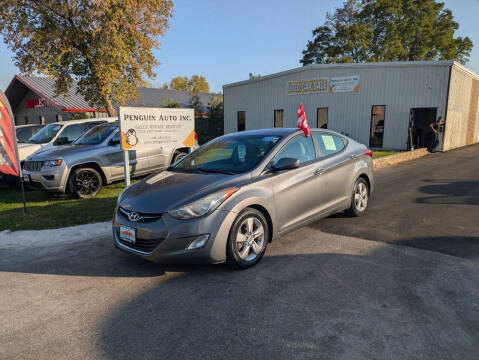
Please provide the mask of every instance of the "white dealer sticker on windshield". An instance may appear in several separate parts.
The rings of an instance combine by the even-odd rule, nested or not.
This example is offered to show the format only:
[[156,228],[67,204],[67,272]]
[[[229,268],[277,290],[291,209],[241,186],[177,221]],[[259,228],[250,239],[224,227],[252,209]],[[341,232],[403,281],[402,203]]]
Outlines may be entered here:
[[322,140],[324,144],[326,150],[331,151],[335,151],[337,150],[336,145],[332,136],[330,135],[321,135]]

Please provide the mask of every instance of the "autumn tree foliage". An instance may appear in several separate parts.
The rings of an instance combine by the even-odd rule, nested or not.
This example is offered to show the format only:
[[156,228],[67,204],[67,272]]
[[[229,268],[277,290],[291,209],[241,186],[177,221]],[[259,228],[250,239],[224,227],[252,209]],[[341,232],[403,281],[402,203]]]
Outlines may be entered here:
[[164,35],[168,27],[168,22],[173,13],[173,4],[171,0],[0,0],[0,31],[6,44],[14,53],[14,61],[22,73],[39,73],[54,78],[57,94],[65,93],[72,84],[73,79],[78,80],[78,90],[93,107],[106,109],[111,116],[115,113],[114,106],[137,98],[137,88],[144,85],[143,78],[155,78],[154,68],[159,64],[151,51],[159,46],[158,37]]
[[473,44],[469,37],[459,37],[454,35],[459,26],[454,20],[451,10],[445,8],[443,3],[432,0],[348,0],[333,13],[326,16],[326,21],[320,26],[313,30],[313,39],[307,43],[300,62],[304,65],[315,63],[334,63],[394,61],[447,60],[456,60],[464,64],[468,61]]
[[186,76],[179,76],[171,79],[170,83],[167,87],[174,90],[182,91],[186,91],[194,94],[205,93],[209,93],[210,91],[209,84],[205,77],[195,74],[189,78]]

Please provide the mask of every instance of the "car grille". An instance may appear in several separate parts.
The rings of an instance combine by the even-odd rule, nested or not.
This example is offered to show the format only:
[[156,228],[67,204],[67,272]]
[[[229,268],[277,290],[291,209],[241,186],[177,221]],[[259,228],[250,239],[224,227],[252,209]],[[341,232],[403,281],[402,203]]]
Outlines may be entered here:
[[42,161],[25,161],[23,165],[24,170],[31,171],[40,171],[42,167],[44,162]]
[[[140,223],[144,223],[156,221],[162,217],[162,214],[153,214],[136,212],[122,208],[120,206],[118,213],[123,217],[131,221]],[[131,218],[132,214],[135,215],[135,216],[136,221]]]
[[120,243],[130,248],[141,251],[146,252],[151,252],[164,240],[163,238],[157,239],[148,239],[136,238],[136,243],[132,244],[134,243],[127,242],[123,240],[118,237]]

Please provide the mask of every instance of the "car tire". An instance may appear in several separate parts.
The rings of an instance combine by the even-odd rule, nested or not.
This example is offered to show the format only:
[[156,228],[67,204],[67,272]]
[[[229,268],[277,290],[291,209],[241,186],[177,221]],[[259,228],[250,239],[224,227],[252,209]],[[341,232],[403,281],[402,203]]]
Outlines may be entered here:
[[229,233],[227,245],[227,265],[235,269],[246,269],[253,266],[259,262],[265,253],[269,237],[269,226],[263,214],[258,210],[251,208],[245,208],[235,219]]
[[69,183],[69,188],[72,195],[78,198],[86,199],[95,197],[100,191],[103,185],[103,180],[101,175],[96,169],[92,168],[78,168],[73,170],[70,176]]
[[367,182],[362,176],[356,180],[351,197],[351,206],[347,211],[346,209],[346,214],[350,216],[357,217],[362,216],[365,212],[367,208],[369,201],[369,187]]
[[176,151],[173,156],[171,164],[174,164],[185,157],[185,156],[189,154],[186,153],[181,151]]

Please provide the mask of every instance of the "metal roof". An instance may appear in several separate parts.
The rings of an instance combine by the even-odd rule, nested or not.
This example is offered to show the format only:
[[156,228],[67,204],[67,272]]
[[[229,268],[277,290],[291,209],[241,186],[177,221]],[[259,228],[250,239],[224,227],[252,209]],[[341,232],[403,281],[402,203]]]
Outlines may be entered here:
[[380,68],[388,67],[389,68],[418,67],[443,66],[451,66],[455,65],[467,70],[463,65],[451,60],[447,60],[445,61],[414,61],[392,62],[382,62],[360,63],[343,63],[321,64],[313,64],[300,67],[272,74],[249,80],[245,80],[223,85],[223,88],[226,88],[258,82],[269,79],[309,70],[319,70],[342,69]]
[[[74,80],[73,84],[65,95],[55,96],[54,85],[54,79],[38,77],[15,75],[5,92],[6,95],[13,109],[15,109],[28,92],[30,90],[53,103],[59,110],[66,111],[89,112],[106,110],[101,110],[95,109],[85,100],[83,96],[77,93],[77,82]],[[139,95],[137,101],[128,103],[129,106],[152,107],[161,107],[166,105],[169,100],[178,102],[183,107],[191,107],[191,94],[187,92],[166,89],[148,88],[138,88]],[[209,102],[213,96],[212,94],[200,93],[199,97],[201,105],[201,111],[206,113]]]

